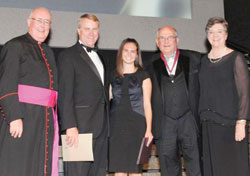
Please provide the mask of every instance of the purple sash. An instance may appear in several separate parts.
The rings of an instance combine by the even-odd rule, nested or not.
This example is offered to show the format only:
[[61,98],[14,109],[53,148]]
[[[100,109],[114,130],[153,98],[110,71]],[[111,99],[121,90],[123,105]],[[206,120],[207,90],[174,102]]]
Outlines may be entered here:
[[53,90],[32,86],[18,84],[18,94],[19,102],[27,103],[32,104],[43,106],[51,107],[53,112],[54,124],[54,137],[53,146],[52,165],[52,171],[51,176],[58,176],[58,164],[59,144],[59,136],[57,116],[57,107],[55,112],[54,110],[55,105],[56,107],[58,92]]

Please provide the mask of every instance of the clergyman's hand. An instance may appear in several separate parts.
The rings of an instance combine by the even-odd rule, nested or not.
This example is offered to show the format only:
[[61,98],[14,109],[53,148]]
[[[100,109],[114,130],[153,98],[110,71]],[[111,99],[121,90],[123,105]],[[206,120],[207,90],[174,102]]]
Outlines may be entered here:
[[74,145],[76,149],[78,145],[78,135],[79,133],[77,127],[73,127],[66,130],[66,141],[68,146],[71,147]]
[[18,120],[11,121],[10,124],[10,129],[9,131],[11,136],[15,138],[21,138],[23,131],[23,123],[22,119],[16,119]]

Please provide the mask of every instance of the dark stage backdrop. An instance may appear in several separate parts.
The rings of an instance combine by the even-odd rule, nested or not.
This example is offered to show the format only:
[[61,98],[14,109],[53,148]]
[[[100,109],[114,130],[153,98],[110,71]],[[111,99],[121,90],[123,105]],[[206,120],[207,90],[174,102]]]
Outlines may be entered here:
[[[110,72],[114,70],[115,69],[117,50],[106,50],[100,49],[99,52],[103,55],[106,60],[108,60],[110,66],[110,70],[109,70]],[[156,52],[158,51],[142,51],[142,53],[143,63],[147,63],[150,62],[150,59],[152,55]],[[56,58],[57,58],[58,54],[64,49],[66,48],[52,48],[54,52]],[[0,52],[1,54],[1,50],[3,46],[4,45],[0,45]]]
[[250,53],[250,0],[224,0],[224,4],[225,18],[228,22],[229,23],[229,27],[228,46],[229,46],[240,51],[244,53]]

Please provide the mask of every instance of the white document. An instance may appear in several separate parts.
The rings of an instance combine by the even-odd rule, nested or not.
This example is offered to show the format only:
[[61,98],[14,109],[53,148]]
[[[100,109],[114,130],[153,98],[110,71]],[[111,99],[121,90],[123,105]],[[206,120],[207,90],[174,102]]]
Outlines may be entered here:
[[94,161],[93,154],[93,137],[92,133],[87,133],[85,134],[79,134],[78,137],[78,144],[77,148],[74,146],[71,147],[67,145],[66,140],[66,135],[61,135],[62,143],[62,149],[63,157],[63,161]]

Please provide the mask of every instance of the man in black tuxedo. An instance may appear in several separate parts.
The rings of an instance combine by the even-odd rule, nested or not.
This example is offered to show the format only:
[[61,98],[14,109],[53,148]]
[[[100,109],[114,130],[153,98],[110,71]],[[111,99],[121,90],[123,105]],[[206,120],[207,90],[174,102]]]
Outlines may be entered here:
[[59,97],[58,101],[59,113],[61,121],[61,127],[62,131],[66,131],[66,138],[68,145],[73,146],[78,144],[78,134],[85,133],[93,133],[93,144],[94,162],[64,162],[65,176],[104,176],[106,173],[107,147],[108,125],[108,87],[107,66],[106,62],[96,49],[96,43],[99,37],[99,20],[94,14],[85,14],[80,17],[77,30],[79,39],[75,45],[66,49],[61,53],[60,53],[57,61],[59,74]]
[[200,62],[200,54],[195,52],[179,50],[178,47],[179,39],[176,30],[170,26],[164,26],[158,30],[156,43],[161,52],[153,56],[152,61],[148,69],[148,71],[151,77],[153,86],[152,93],[153,125],[154,136],[156,140],[157,150],[160,158],[161,174],[164,176],[182,176],[181,152],[183,155],[187,176],[201,176],[199,157],[198,142],[197,144],[198,128],[195,118],[198,118],[198,109],[199,91],[198,74]]

